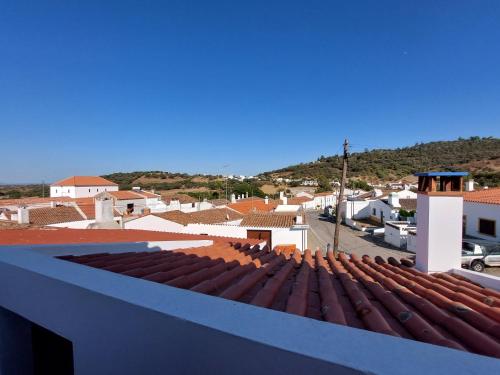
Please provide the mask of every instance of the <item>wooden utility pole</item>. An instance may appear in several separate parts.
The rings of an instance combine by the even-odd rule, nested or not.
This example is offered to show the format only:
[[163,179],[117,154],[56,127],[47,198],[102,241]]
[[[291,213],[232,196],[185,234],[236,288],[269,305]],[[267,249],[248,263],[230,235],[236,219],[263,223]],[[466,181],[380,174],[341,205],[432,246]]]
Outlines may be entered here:
[[343,145],[344,149],[342,175],[340,183],[340,190],[339,195],[337,200],[336,211],[336,223],[334,235],[334,252],[335,256],[337,256],[339,244],[339,235],[341,220],[340,209],[344,193],[344,189],[347,171],[348,157],[348,141],[346,138]]

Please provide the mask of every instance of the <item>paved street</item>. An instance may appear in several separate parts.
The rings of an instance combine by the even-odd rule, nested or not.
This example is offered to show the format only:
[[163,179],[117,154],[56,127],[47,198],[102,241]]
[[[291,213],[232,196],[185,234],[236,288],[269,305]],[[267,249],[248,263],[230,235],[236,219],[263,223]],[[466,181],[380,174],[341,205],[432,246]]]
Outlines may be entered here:
[[[383,237],[377,236],[373,236],[369,233],[354,230],[346,226],[342,225],[340,229],[340,250],[361,256],[366,254],[372,257],[379,255],[385,258],[392,256],[398,259],[402,257],[406,257],[412,255],[411,253],[397,249],[388,244],[383,241]],[[307,219],[310,226],[308,237],[308,246],[312,251],[318,247],[325,251],[327,243],[333,244],[333,237],[335,228],[335,224],[322,216],[320,211],[307,212]]]

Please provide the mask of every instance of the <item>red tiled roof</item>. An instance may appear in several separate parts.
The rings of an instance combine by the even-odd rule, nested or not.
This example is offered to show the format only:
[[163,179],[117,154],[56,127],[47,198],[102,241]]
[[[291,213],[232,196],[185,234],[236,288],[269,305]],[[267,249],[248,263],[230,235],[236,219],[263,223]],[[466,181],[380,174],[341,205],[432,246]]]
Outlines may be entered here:
[[174,222],[179,224],[186,225],[190,223],[190,219],[189,214],[186,213],[179,210],[171,210],[173,211],[169,211],[160,213],[153,213],[152,215]]
[[116,191],[106,192],[108,193],[118,200],[130,200],[145,199],[145,197],[134,191],[120,190],[121,191]]
[[247,200],[239,202],[229,204],[228,207],[243,214],[246,214],[254,212],[270,212],[274,210],[277,206],[278,202],[271,200],[270,199],[268,204],[265,204],[265,200],[258,199],[256,200]]
[[56,207],[47,207],[31,209],[29,211],[29,220],[30,224],[41,225],[46,225],[85,220],[75,207],[71,206],[58,206]]
[[229,200],[223,198],[219,199],[215,199],[208,201],[215,206],[225,206],[229,204],[230,202]]
[[101,177],[97,176],[72,176],[54,183],[50,186],[117,186],[117,184]]
[[295,224],[296,214],[274,213],[253,213],[245,216],[239,226],[252,227],[264,227],[285,228],[289,228]]
[[292,197],[294,198],[289,198],[287,199],[287,203],[290,205],[301,205],[302,203],[309,202],[313,201],[314,200],[308,197]]
[[478,203],[495,204],[500,204],[500,188],[490,188],[492,189],[477,190],[479,191],[464,192],[463,196],[465,201]]
[[178,210],[169,211],[162,213],[158,213],[152,214],[158,217],[184,225],[191,224],[210,224],[223,223],[229,221],[234,221],[243,218],[243,215],[233,210],[226,208],[217,208],[213,209],[203,210],[190,213],[186,213]]
[[[238,239],[213,236],[163,232],[141,230],[121,229],[81,229],[55,228],[36,229],[29,230],[23,229],[11,229],[3,230],[0,236],[0,245],[50,244],[102,243],[123,242],[167,241],[186,240],[212,240],[216,242],[222,241],[226,242],[231,240],[236,242],[242,239]],[[253,244],[261,242],[260,240],[244,240]]]
[[399,199],[399,201],[401,208],[407,211],[415,211],[417,208],[417,199]]
[[303,256],[297,251],[290,256],[279,251],[260,251],[258,246],[240,246],[222,242],[209,247],[144,253],[109,254],[60,257],[70,261],[167,285],[320,320],[373,331],[380,333],[500,358],[500,292],[481,287],[461,277],[444,273],[429,275],[412,268],[408,260],[401,263],[391,257],[388,264],[380,256],[373,260],[366,256],[361,259],[353,255],[340,254],[337,260],[331,251],[324,258],[318,250],[315,256],[307,249]]
[[[24,230],[39,229],[44,227],[36,225],[28,224],[18,224],[17,222],[8,220],[0,220],[0,230],[4,231],[5,230],[21,229]],[[1,232],[3,233],[0,236],[0,241],[3,236],[5,232]]]
[[11,206],[27,205],[42,204],[50,204],[50,202],[71,202],[76,200],[74,198],[66,197],[59,197],[55,198],[45,197],[46,198],[38,197],[25,197],[27,198],[13,199],[0,199],[0,207]]
[[233,221],[238,220],[243,218],[243,215],[231,209],[225,208],[215,208],[213,209],[203,210],[190,213],[189,215],[192,223],[210,224],[223,223],[229,221]]

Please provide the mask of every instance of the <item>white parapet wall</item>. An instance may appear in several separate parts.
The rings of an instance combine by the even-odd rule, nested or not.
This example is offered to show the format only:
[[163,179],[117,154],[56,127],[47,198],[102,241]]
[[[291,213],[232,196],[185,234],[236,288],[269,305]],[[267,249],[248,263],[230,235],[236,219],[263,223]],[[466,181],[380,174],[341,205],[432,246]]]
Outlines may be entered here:
[[[193,374],[198,373],[237,374],[295,374],[302,373],[356,375],[361,374],[407,375],[478,374],[500,374],[500,360],[492,358],[302,317],[214,297],[56,259],[46,251],[38,251],[32,246],[0,247],[0,354],[0,373],[7,373],[8,369],[16,368],[17,373],[28,373],[32,363],[29,351],[31,346],[30,325],[35,323],[71,341],[73,349],[73,365],[76,374]],[[65,245],[66,249],[79,253],[73,245]],[[101,252],[107,252],[110,247],[101,245]]]

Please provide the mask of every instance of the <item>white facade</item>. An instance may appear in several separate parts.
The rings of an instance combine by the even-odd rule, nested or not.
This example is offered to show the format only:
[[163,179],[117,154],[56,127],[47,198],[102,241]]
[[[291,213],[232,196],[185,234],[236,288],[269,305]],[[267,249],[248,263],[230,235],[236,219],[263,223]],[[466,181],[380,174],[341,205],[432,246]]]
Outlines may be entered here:
[[92,197],[96,195],[105,191],[110,192],[114,191],[118,191],[118,185],[103,185],[101,186],[50,186],[50,197],[60,197],[81,198]]
[[314,198],[314,204],[315,208],[323,210],[325,207],[330,206],[335,207],[336,205],[337,199],[335,193],[330,193],[332,194],[324,195],[315,195]]
[[[500,235],[499,231],[500,219],[500,204],[492,204],[480,203],[464,201],[464,227],[466,235],[492,241],[496,241],[500,242]],[[479,232],[479,219],[489,220],[495,222],[495,236]]]
[[409,230],[416,230],[415,226],[411,226],[406,222],[396,221],[391,222],[386,222],[384,228],[384,241],[396,247],[403,249],[407,248],[408,235]]
[[463,200],[462,196],[431,195],[423,194],[418,194],[417,202],[419,215],[418,226],[416,261],[416,265],[418,269],[424,272],[446,272],[452,269],[461,269],[461,263]]
[[150,230],[155,231],[168,232],[183,233],[185,227],[181,224],[161,218],[157,216],[153,215],[147,215],[139,218],[124,222],[124,228],[129,229]]

